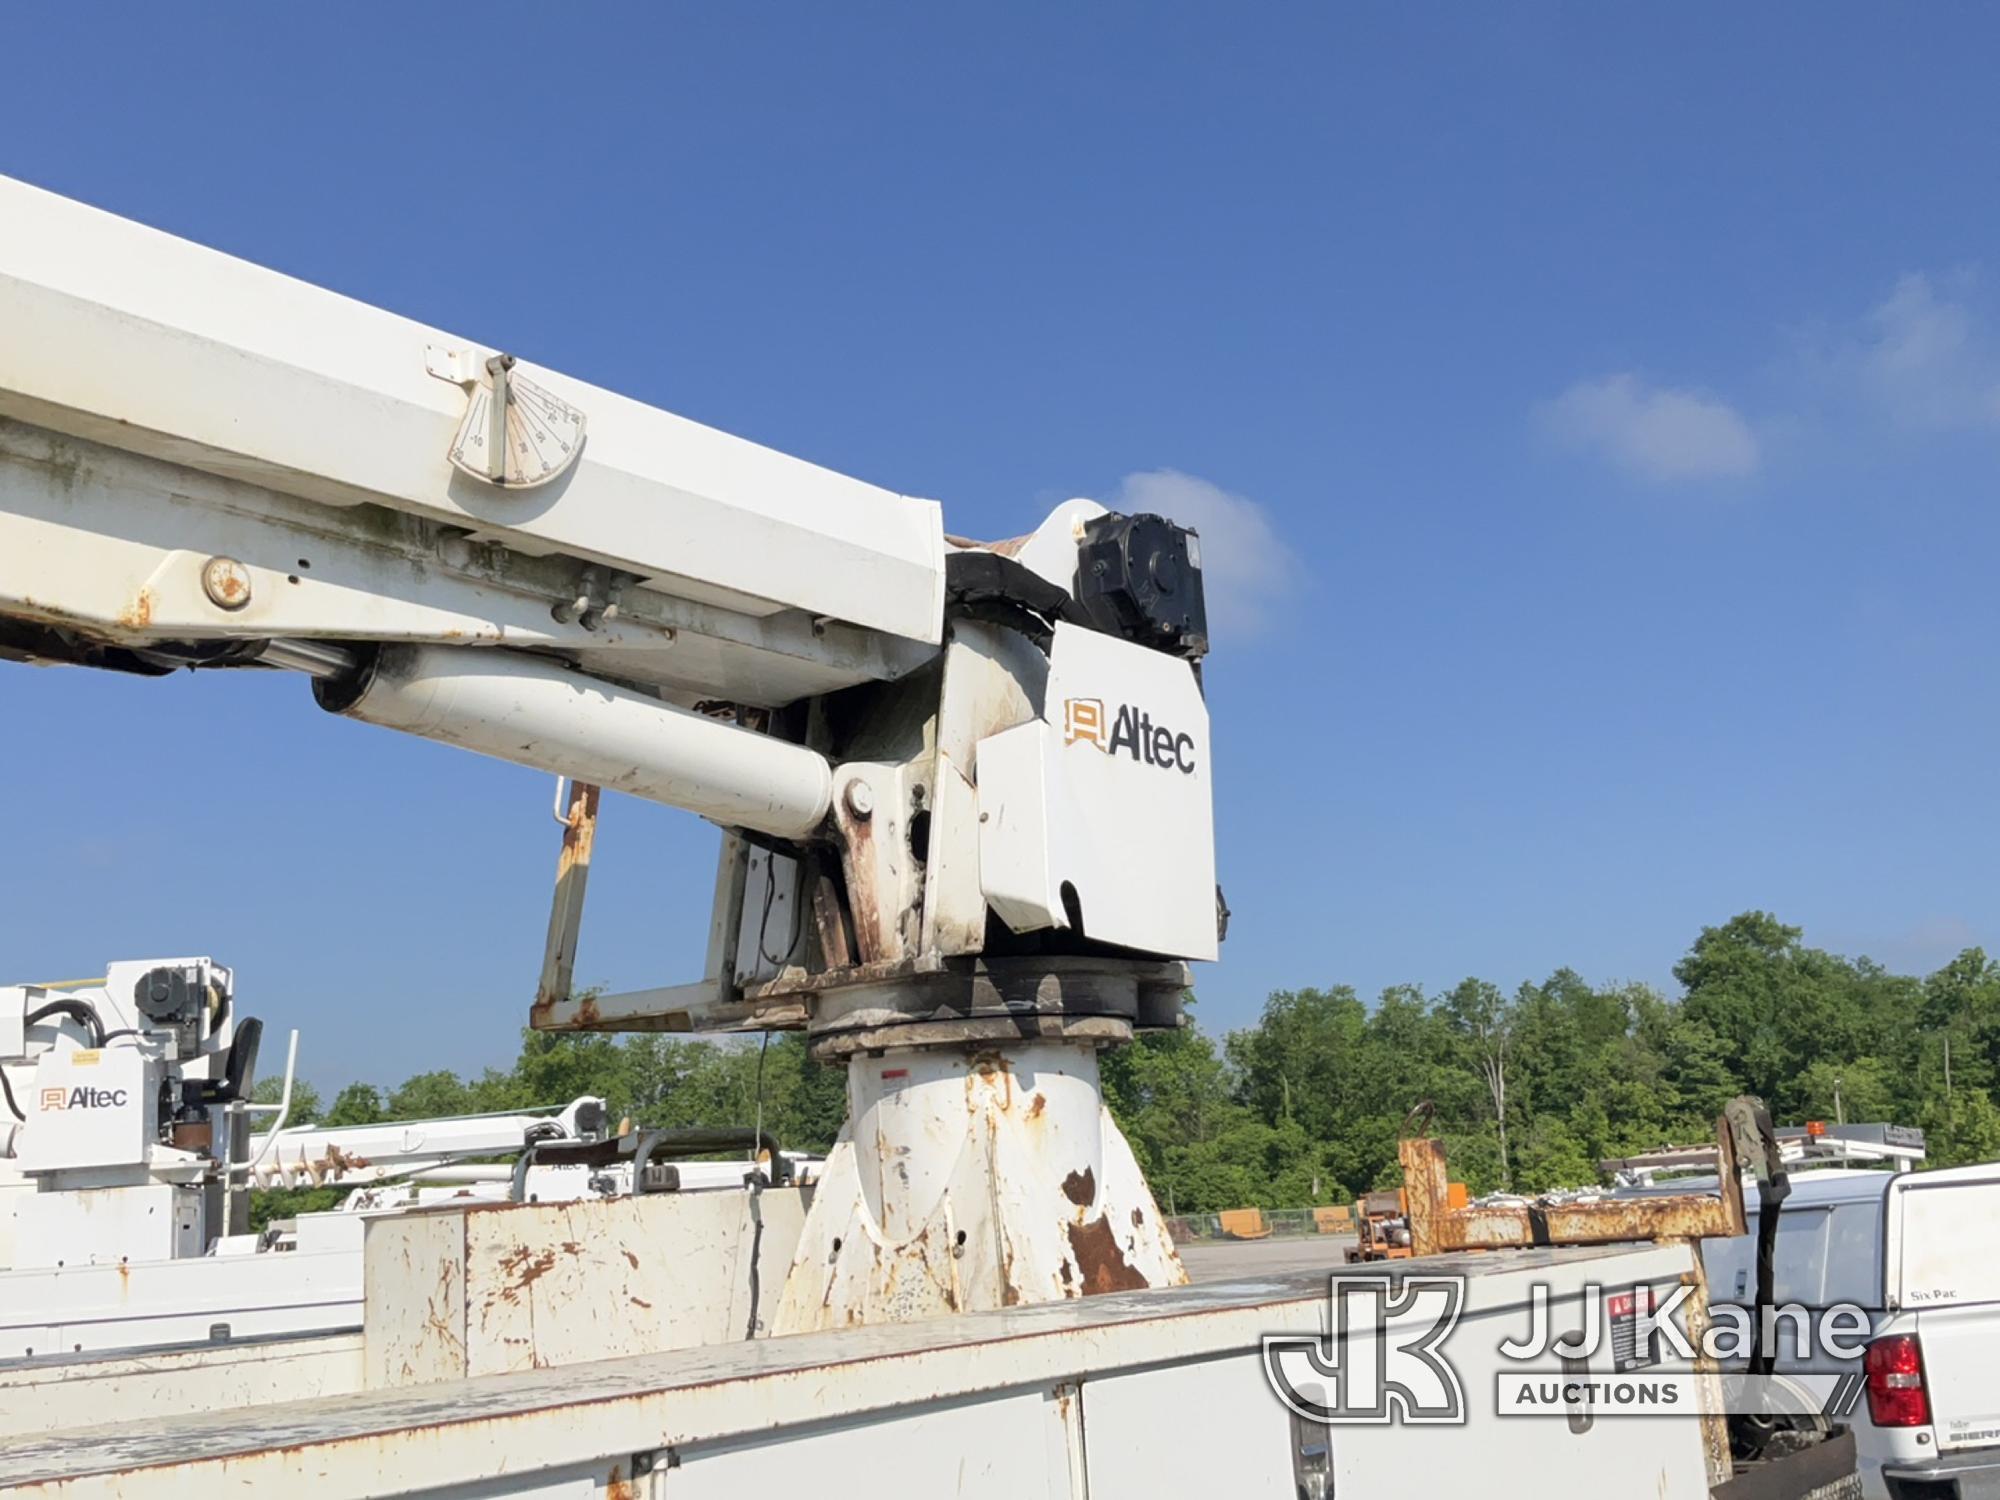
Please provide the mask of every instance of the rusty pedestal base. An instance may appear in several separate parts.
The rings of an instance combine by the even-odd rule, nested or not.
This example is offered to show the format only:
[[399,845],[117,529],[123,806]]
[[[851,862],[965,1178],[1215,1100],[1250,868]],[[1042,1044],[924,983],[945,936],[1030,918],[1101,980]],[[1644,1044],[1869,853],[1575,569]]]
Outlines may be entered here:
[[1134,1025],[1178,1021],[1179,987],[1168,967],[1089,960],[1043,960],[980,968],[980,975],[822,996],[815,1010],[816,1051],[848,1062],[849,1117],[817,1187],[773,1329],[777,1333],[915,1318],[1186,1282],[1186,1276],[1131,1149],[1101,1100],[1098,1048],[1130,1039]]

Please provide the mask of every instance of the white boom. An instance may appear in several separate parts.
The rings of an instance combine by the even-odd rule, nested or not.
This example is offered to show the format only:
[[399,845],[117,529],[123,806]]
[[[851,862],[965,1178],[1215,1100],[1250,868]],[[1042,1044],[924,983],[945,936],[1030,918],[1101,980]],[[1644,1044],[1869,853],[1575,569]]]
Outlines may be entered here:
[[[1072,500],[1020,540],[988,546],[946,539],[938,507],[727,436],[523,360],[2,178],[0,182],[0,657],[162,675],[183,667],[299,672],[323,708],[572,779],[548,950],[530,1021],[541,1029],[804,1028],[821,1058],[846,1063],[856,1126],[831,1155],[780,1313],[794,1326],[1012,1304],[1181,1278],[1156,1206],[1098,1094],[1097,1050],[1179,1020],[1186,961],[1214,958],[1221,933],[1211,828],[1209,726],[1196,664],[1208,648],[1197,538],[1172,522]],[[688,809],[725,829],[707,966],[697,982],[613,997],[572,994],[571,977],[600,787]],[[134,1127],[192,1143],[212,1101],[197,1092]],[[17,1065],[60,1070],[74,1037],[16,1049]],[[53,1128],[35,1107],[18,1123],[24,1160]],[[226,1024],[202,1044],[227,1055]]]
[[[311,1123],[279,1129],[251,1138],[249,1176],[260,1186],[318,1186],[330,1183],[370,1183],[423,1174],[447,1165],[516,1153],[537,1142],[591,1139],[603,1135],[606,1108],[604,1100],[586,1095],[555,1111],[503,1112],[348,1126],[327,1126]],[[501,1165],[496,1171],[503,1180],[512,1169]]]
[[[490,389],[493,350],[10,180],[0,181],[0,416],[326,507],[372,506],[433,525],[392,527],[407,541],[503,542],[523,559],[556,555],[621,576],[629,587],[756,621],[791,611],[934,647],[942,637],[944,544],[939,509],[698,425],[556,373],[522,364],[517,375],[585,416],[568,466],[537,489],[484,483],[455,468],[449,457],[472,390]],[[595,630],[505,606],[527,590],[465,564],[478,584],[454,609],[414,579],[399,582],[355,563],[387,560],[360,518],[317,515],[317,529],[341,555],[313,561],[313,588],[285,586],[297,566],[279,551],[256,557],[253,542],[278,538],[247,515],[215,533],[242,551],[252,587],[233,615],[219,616],[199,587],[195,514],[209,498],[254,513],[265,497],[232,488],[205,496],[147,495],[155,525],[120,529],[127,568],[82,587],[79,556],[53,516],[1,553],[10,582],[39,562],[59,569],[37,595],[43,615],[127,634],[237,640],[253,634],[365,636],[572,647],[629,668],[632,657],[668,656],[676,624],[705,620],[699,609],[662,610],[640,599]],[[849,634],[815,648],[810,633],[785,654],[803,658],[795,682],[770,677],[770,702],[896,670],[921,658],[889,649],[872,662]],[[757,669],[711,658],[707,671],[658,664],[657,680],[725,676],[691,686],[745,696]]]

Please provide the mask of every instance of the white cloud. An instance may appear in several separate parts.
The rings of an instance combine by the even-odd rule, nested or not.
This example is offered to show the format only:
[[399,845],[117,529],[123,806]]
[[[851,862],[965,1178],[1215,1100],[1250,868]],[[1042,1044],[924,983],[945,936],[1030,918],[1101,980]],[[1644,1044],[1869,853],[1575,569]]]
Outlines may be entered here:
[[1736,478],[1754,473],[1760,462],[1760,443],[1748,423],[1730,404],[1700,391],[1654,387],[1632,373],[1622,373],[1576,383],[1538,410],[1546,429],[1571,447],[1595,452],[1637,476],[1655,482]]
[[1982,944],[1981,934],[1966,920],[1956,915],[1942,914],[1923,917],[1901,932],[1871,935],[1834,934],[1826,944],[1832,951],[1856,957],[1867,956],[1895,972],[1926,974],[1942,967],[1967,948]]
[[1858,333],[1825,357],[1836,373],[1850,374],[1859,384],[1862,395],[1904,426],[1926,429],[1964,428],[2000,423],[2000,355],[1962,294],[1970,290],[1970,276],[1953,276],[1944,290],[1928,275],[1913,273],[1900,277],[1888,297],[1865,317]]
[[1125,475],[1115,496],[1105,503],[1124,514],[1156,513],[1199,532],[1207,612],[1212,636],[1224,642],[1253,636],[1271,623],[1284,601],[1295,591],[1302,572],[1297,558],[1279,537],[1266,511],[1258,503],[1199,478],[1169,468]]
[[1763,373],[1767,405],[1754,424],[1723,398],[1699,389],[1659,386],[1630,371],[1580,381],[1534,410],[1539,424],[1550,436],[1574,449],[1592,453],[1645,480],[1657,483],[1743,478],[1760,470],[1767,454],[1795,457],[1808,444],[1838,450],[1846,439],[1882,439],[1884,425],[1915,434],[2000,428],[2000,336],[1972,269],[1941,274],[1913,272],[1899,276],[1883,299],[1860,315],[1791,331],[1784,348]]

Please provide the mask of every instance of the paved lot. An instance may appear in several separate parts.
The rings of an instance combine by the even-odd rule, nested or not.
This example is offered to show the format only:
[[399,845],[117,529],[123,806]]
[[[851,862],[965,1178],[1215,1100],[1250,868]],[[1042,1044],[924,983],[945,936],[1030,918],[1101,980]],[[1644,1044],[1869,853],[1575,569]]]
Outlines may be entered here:
[[1177,1247],[1192,1281],[1217,1281],[1258,1275],[1335,1267],[1344,1263],[1345,1251],[1355,1243],[1354,1235],[1346,1234],[1246,1241],[1223,1240],[1191,1242]]

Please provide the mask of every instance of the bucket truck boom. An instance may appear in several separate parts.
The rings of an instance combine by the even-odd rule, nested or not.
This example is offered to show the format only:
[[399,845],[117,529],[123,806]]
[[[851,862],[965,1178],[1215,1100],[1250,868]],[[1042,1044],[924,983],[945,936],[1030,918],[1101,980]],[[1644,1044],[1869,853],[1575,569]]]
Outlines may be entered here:
[[[938,506],[828,471],[454,336],[3,178],[0,185],[0,657],[158,676],[180,669],[295,671],[321,708],[571,778],[551,944],[530,1021],[549,1030],[805,1029],[821,1057],[848,1065],[850,1122],[826,1168],[786,1287],[781,1328],[892,1319],[1178,1281],[1182,1274],[1146,1184],[1098,1092],[1097,1051],[1179,1021],[1186,961],[1214,958],[1219,937],[1210,804],[1210,734],[1197,666],[1207,647],[1198,538],[1170,521],[1071,500],[1024,537],[985,546],[946,536]],[[573,996],[570,972],[600,787],[690,810],[724,830],[707,964],[698,981],[617,996]]]

